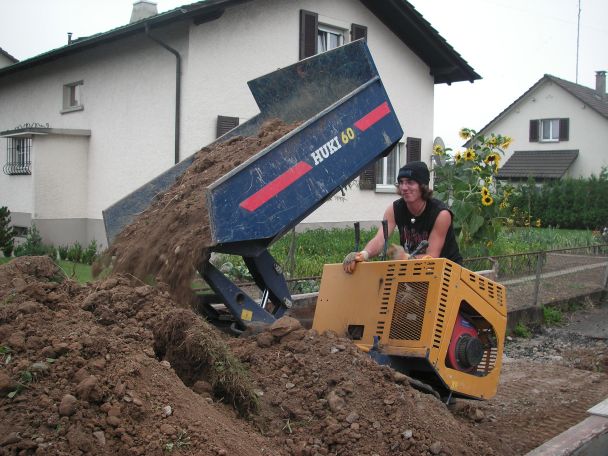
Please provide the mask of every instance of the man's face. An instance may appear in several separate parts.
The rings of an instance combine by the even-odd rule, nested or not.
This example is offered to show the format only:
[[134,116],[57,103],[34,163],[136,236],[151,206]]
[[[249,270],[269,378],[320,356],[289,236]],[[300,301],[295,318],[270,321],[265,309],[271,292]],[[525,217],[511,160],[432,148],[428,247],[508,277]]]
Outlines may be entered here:
[[398,183],[399,194],[401,195],[406,202],[412,202],[417,200],[421,198],[420,184],[416,181],[412,179],[408,178],[401,178]]

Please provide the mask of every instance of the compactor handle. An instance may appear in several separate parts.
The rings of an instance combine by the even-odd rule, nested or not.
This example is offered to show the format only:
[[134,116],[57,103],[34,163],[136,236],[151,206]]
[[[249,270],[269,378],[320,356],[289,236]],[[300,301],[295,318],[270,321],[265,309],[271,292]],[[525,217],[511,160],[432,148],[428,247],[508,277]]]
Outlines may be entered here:
[[410,258],[412,258],[423,250],[427,248],[429,244],[430,243],[426,240],[422,240],[410,255]]
[[388,223],[387,219],[382,221],[382,226],[384,238],[384,244],[382,256],[382,261],[386,260],[388,245]]
[[360,222],[355,222],[354,225],[355,242],[355,246],[354,251],[357,252],[359,251],[360,243]]

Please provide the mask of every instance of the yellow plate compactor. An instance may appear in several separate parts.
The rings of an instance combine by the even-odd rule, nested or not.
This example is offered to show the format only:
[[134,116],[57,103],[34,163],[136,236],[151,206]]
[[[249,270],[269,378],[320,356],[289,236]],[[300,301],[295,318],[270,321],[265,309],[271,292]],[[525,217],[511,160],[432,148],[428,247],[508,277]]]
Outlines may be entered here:
[[371,355],[380,363],[386,364],[433,388],[443,399],[457,396],[487,400],[495,395],[499,379],[506,324],[506,296],[504,286],[446,259],[435,258],[420,260],[384,261],[359,263],[354,274],[345,274],[341,264],[325,264],[312,327],[320,332],[330,330],[352,339],[357,346]]

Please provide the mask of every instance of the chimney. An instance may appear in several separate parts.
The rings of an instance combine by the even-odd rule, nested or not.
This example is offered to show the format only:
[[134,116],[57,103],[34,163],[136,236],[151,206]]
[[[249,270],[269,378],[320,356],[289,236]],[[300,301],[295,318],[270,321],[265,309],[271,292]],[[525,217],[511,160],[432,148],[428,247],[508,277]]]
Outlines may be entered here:
[[133,23],[141,20],[158,14],[157,8],[157,4],[151,1],[147,0],[139,0],[134,2],[131,16],[129,23]]
[[602,98],[606,97],[606,71],[596,71],[596,91]]

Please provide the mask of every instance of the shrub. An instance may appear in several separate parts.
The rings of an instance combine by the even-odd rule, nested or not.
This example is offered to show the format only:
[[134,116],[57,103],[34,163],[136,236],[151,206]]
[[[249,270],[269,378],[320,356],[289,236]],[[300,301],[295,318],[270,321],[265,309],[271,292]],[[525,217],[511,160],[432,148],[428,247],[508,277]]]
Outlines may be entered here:
[[562,321],[563,316],[561,311],[558,309],[553,307],[549,307],[543,306],[543,317],[545,324],[550,325],[559,325]]
[[518,322],[516,326],[513,330],[513,334],[517,337],[524,338],[530,338],[532,334],[530,330],[524,323],[520,322]]
[[80,243],[79,242],[75,242],[72,246],[69,247],[67,254],[67,258],[68,260],[76,263],[80,263],[82,258],[83,253],[83,249]]
[[16,247],[14,252],[15,256],[35,256],[46,255],[55,261],[57,253],[54,246],[45,244],[42,242],[42,238],[38,229],[34,223],[29,230],[24,243]]
[[68,254],[68,250],[69,250],[68,246],[60,246],[57,248],[59,256],[60,259],[65,261],[67,258]]
[[14,227],[10,226],[11,219],[10,212],[6,206],[2,206],[4,207],[0,207],[0,249],[6,257],[11,257],[14,247],[14,243],[15,231]]
[[97,256],[97,252],[98,248],[95,240],[92,240],[87,247],[82,253],[81,259],[82,263],[90,265],[92,265],[95,260],[96,260]]

